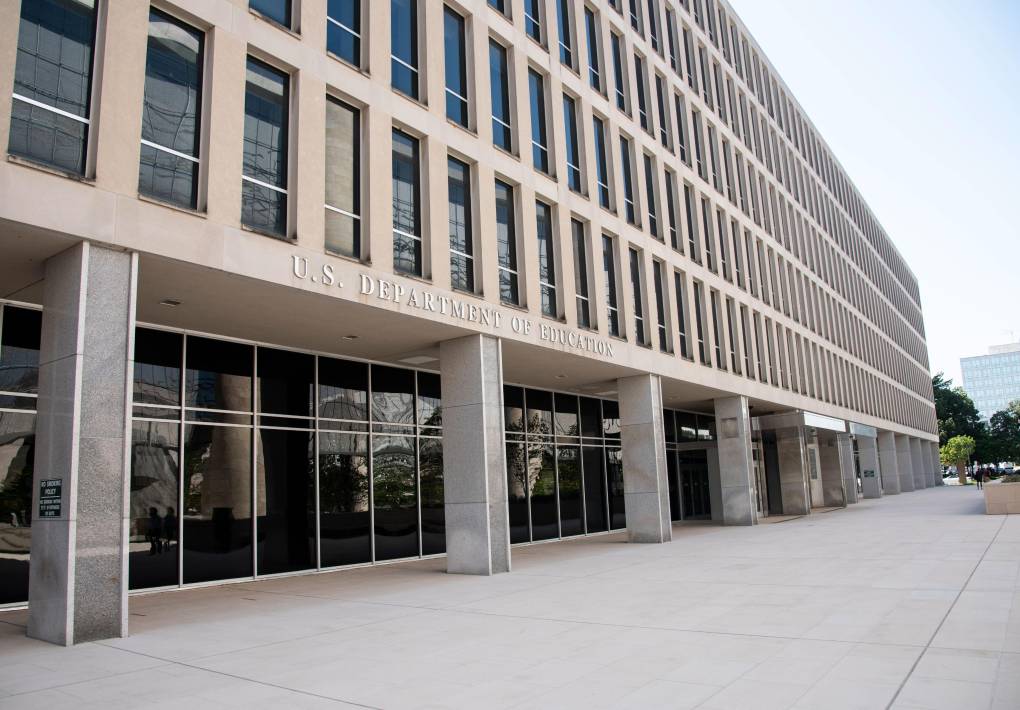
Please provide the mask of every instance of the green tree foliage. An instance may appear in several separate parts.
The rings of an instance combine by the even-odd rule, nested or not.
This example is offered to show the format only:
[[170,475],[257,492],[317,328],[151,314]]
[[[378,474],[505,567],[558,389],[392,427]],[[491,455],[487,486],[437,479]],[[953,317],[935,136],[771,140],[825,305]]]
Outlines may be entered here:
[[1007,409],[995,413],[990,419],[989,434],[989,452],[993,461],[1007,461],[1020,462],[1020,399],[1010,403]]
[[965,435],[957,435],[948,440],[940,449],[940,459],[943,465],[956,465],[959,480],[961,484],[966,484],[966,467],[968,459],[975,452],[975,441],[972,437]]
[[951,439],[958,436],[969,436],[976,445],[975,454],[979,460],[990,460],[995,457],[986,449],[989,443],[988,427],[981,419],[978,411],[967,393],[960,387],[953,387],[952,380],[945,377],[944,373],[940,372],[933,376],[932,381],[938,424],[940,445],[944,446]]

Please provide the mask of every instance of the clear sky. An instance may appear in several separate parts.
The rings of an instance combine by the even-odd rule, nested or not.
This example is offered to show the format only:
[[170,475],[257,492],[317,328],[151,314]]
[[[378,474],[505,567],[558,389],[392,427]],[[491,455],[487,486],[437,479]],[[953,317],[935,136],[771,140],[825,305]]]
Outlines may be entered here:
[[960,385],[959,357],[986,353],[988,345],[1020,340],[1020,16],[1020,0],[731,0],[731,3],[873,211],[919,280],[932,372],[942,370]]

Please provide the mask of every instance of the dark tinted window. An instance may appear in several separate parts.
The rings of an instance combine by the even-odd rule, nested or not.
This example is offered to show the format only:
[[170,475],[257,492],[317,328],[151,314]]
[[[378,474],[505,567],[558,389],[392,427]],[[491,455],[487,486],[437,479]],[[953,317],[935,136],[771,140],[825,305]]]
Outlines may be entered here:
[[327,11],[327,50],[356,66],[360,64],[361,0],[328,0]]
[[263,63],[248,57],[246,81],[242,189],[242,224],[278,237],[286,236],[287,223],[288,117],[289,90],[287,76]]
[[291,13],[291,4],[289,0],[249,0],[249,4],[250,8],[285,27],[290,27]]
[[250,345],[198,337],[188,337],[187,348],[186,406],[246,412],[250,412],[252,408],[251,382],[253,362],[253,349]]
[[490,84],[492,115],[493,140],[495,145],[505,150],[511,150],[511,120],[507,49],[495,42],[490,40]]
[[315,365],[314,356],[296,352],[266,348],[258,348],[258,364],[259,412],[310,417],[313,413],[312,400],[314,387]]
[[447,117],[463,126],[468,126],[468,91],[466,71],[465,28],[464,18],[447,7],[444,11],[444,44]]
[[391,0],[391,55],[392,87],[415,99],[419,97],[418,54],[417,0]]
[[181,362],[183,338],[182,334],[141,328],[135,330],[134,375],[134,390],[133,401],[138,403],[180,406],[181,389]]

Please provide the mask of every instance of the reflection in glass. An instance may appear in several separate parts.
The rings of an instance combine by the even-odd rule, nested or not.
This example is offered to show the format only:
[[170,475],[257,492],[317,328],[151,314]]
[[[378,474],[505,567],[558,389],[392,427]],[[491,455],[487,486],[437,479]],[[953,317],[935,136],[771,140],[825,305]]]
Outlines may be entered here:
[[308,431],[291,431],[258,429],[258,454],[256,474],[257,537],[257,569],[259,574],[272,574],[314,568],[316,564],[315,547],[314,434]]
[[555,394],[555,433],[557,437],[575,437],[579,436],[578,406],[578,399],[575,395]]
[[679,442],[689,442],[697,440],[697,430],[696,415],[688,412],[676,411],[675,415],[677,434]]
[[524,408],[523,389],[519,387],[509,386],[504,386],[504,424],[506,433],[524,433]]
[[321,357],[318,361],[318,400],[319,416],[325,418],[368,421],[368,366],[364,363]]
[[2,306],[2,320],[3,330],[0,339],[0,391],[20,393],[38,393],[38,375],[42,312],[38,311],[9,306]]
[[508,480],[508,508],[510,535],[510,543],[530,542],[528,499],[528,479],[529,463],[526,453],[526,445],[522,443],[508,443],[506,445],[506,460]]
[[319,436],[319,489],[320,505],[321,563],[323,567],[371,562],[368,436],[364,434],[321,432]]
[[417,420],[420,425],[426,427],[442,427],[442,409],[440,376],[433,373],[417,372],[418,388]]
[[173,422],[133,421],[132,432],[129,530],[129,589],[138,589],[174,585],[178,584],[179,526],[179,423]]
[[[0,554],[0,604],[25,602],[28,598],[29,566],[31,539],[33,475],[34,469],[35,415],[30,413],[0,412]],[[8,312],[15,309],[7,307]]]
[[184,583],[189,583],[252,576],[251,465],[251,429],[246,427],[186,425],[184,452],[184,514],[183,534],[184,556]]
[[[361,232],[360,207],[361,195],[360,146],[360,111],[332,97],[326,96],[326,159],[325,230],[326,250],[356,258],[361,257],[360,242]],[[330,29],[335,26],[329,22]]]
[[419,460],[421,503],[422,555],[438,554],[446,552],[445,529],[445,504],[443,482],[443,462],[442,439],[438,438],[422,437],[419,441]]
[[232,342],[189,336],[187,343],[186,406],[235,411],[252,411],[251,381],[253,360],[253,346]]
[[603,422],[603,430],[605,438],[620,439],[620,423],[619,406],[617,402],[608,400],[602,400]]
[[411,425],[415,424],[414,411],[415,371],[375,365],[371,368],[372,384],[372,419],[376,422]]
[[355,65],[360,65],[361,0],[328,0],[327,7],[327,50],[341,58]]
[[289,76],[259,61],[249,57],[247,61],[243,158],[242,193],[241,223],[245,226],[281,238],[286,237],[287,221],[288,146]]
[[587,533],[607,531],[606,491],[605,487],[604,456],[602,447],[586,447],[582,449],[583,476]]
[[528,443],[528,460],[531,496],[531,515],[533,540],[553,539],[559,536],[558,517],[556,493],[556,474],[553,444],[544,444]]
[[618,448],[606,448],[606,464],[611,529],[617,529],[626,527],[622,450]]
[[580,400],[580,412],[582,436],[587,437],[602,437],[602,419],[601,404],[599,400],[591,398],[582,397]]
[[314,356],[296,352],[259,347],[257,360],[259,396],[259,412],[307,417],[313,414],[312,401],[315,367]]
[[415,453],[413,437],[375,435],[372,440],[373,453],[372,476],[374,506],[375,558],[378,561],[419,555],[418,532],[417,496],[415,481]]
[[582,505],[582,478],[579,457],[580,451],[578,447],[569,447],[557,446],[557,468],[559,492],[559,509],[561,536],[579,535],[585,533]]
[[183,336],[177,333],[141,328],[137,328],[135,333],[134,358],[134,402],[149,404],[180,406],[180,385],[182,348]]
[[527,434],[534,435],[551,436],[553,432],[552,421],[552,393],[542,390],[534,390],[528,389],[526,393],[527,415]]
[[682,517],[681,513],[680,490],[677,478],[678,476],[676,458],[676,452],[673,450],[667,450],[666,455],[668,486],[671,520],[680,520]]

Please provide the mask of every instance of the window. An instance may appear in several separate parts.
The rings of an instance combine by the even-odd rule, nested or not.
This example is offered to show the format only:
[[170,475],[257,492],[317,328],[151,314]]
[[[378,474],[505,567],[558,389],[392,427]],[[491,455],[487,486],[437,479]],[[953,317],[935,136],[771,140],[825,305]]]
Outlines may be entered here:
[[513,188],[502,181],[497,180],[495,185],[496,231],[500,284],[500,297],[502,302],[514,305],[520,305],[518,280],[514,201]]
[[637,90],[639,122],[642,128],[646,131],[651,131],[647,110],[647,100],[646,102],[647,87],[644,60],[638,55],[634,55],[634,61]]
[[620,337],[620,332],[616,275],[616,259],[615,246],[613,238],[603,234],[603,267],[604,285],[607,302],[607,323],[609,335]]
[[693,138],[695,157],[695,165],[697,172],[701,178],[707,182],[708,178],[706,167],[704,161],[704,157],[702,145],[702,127],[700,111],[692,109],[693,133]]
[[558,316],[556,289],[556,280],[554,247],[552,231],[552,210],[550,206],[540,201],[536,201],[536,230],[538,245],[538,273],[541,298],[541,307],[543,315],[554,317]]
[[698,281],[693,281],[694,305],[694,311],[696,331],[696,337],[699,356],[699,360],[702,364],[711,365],[708,355],[708,351],[706,346],[703,322],[704,314],[703,305],[703,289],[702,284]]
[[611,45],[614,73],[614,78],[616,101],[618,109],[627,113],[627,103],[628,85],[622,51],[622,38],[615,33],[611,33]]
[[593,122],[597,180],[600,206],[606,209],[611,209],[608,170],[608,156],[606,151],[604,122],[599,117],[594,117]]
[[589,80],[591,87],[602,93],[603,89],[601,74],[601,65],[599,59],[599,37],[600,33],[599,28],[598,19],[594,12],[589,8],[585,6],[585,22],[588,54],[589,76]]
[[665,148],[670,149],[670,136],[672,132],[672,128],[670,124],[669,115],[665,96],[664,81],[662,75],[656,74],[655,78],[657,101],[658,112],[659,134],[660,142]]
[[648,21],[650,42],[653,50],[661,53],[660,45],[659,28],[658,7],[655,0],[647,0]]
[[635,324],[635,339],[638,344],[646,344],[646,336],[643,300],[641,256],[637,250],[629,247],[629,262]]
[[528,70],[531,119],[533,163],[535,168],[545,173],[549,174],[549,164],[544,83],[543,77],[533,70]]
[[731,281],[731,277],[728,253],[728,241],[726,238],[725,220],[723,210],[716,208],[716,234],[718,239],[719,253],[719,258],[722,274],[726,280]]
[[711,181],[717,192],[722,193],[722,186],[720,178],[718,166],[717,143],[716,130],[714,126],[707,124],[707,139],[709,151]]
[[451,284],[453,288],[473,292],[474,286],[471,192],[471,178],[470,167],[463,162],[453,158],[448,158],[448,190]]
[[505,0],[488,0],[488,5],[492,7],[501,13],[506,14]]
[[625,204],[625,212],[626,220],[632,224],[637,224],[636,215],[636,209],[631,158],[631,148],[629,140],[621,135],[620,139],[621,177],[623,184]]
[[356,66],[360,66],[361,62],[361,0],[328,0],[327,9],[327,50],[338,57]]
[[582,191],[578,137],[577,132],[577,119],[576,104],[573,98],[564,93],[563,100],[564,124],[566,148],[567,174],[568,187],[577,192]]
[[78,175],[86,173],[86,156],[90,122],[92,65],[95,37],[96,15],[93,1],[69,2],[58,0],[22,1],[12,103],[9,148],[11,154]]
[[559,39],[560,59],[561,63],[571,68],[574,66],[573,59],[573,34],[571,30],[570,4],[570,0],[556,0],[557,14],[557,19],[559,34]]
[[741,374],[740,363],[737,351],[737,337],[735,327],[735,303],[732,298],[726,297],[727,332],[729,344],[730,362],[732,371],[737,374]]
[[726,363],[723,355],[722,334],[718,292],[712,288],[710,295],[710,302],[712,322],[713,347],[715,359],[716,367],[723,370],[726,370]]
[[677,129],[679,156],[684,163],[690,166],[690,157],[688,149],[687,124],[687,118],[686,105],[684,99],[678,94],[674,95],[677,118]]
[[541,4],[542,0],[525,0],[524,5],[524,10],[525,30],[528,35],[537,42],[542,44],[542,11]]
[[361,258],[360,239],[361,224],[360,211],[360,112],[338,100],[327,96],[326,109],[326,131],[325,244],[328,251],[356,258]]
[[591,328],[591,315],[588,283],[587,256],[587,244],[584,225],[576,219],[572,219],[571,224],[576,302],[578,326],[582,328]]
[[646,199],[649,222],[649,230],[653,237],[657,239],[661,239],[658,223],[656,194],[655,173],[651,157],[644,153],[644,169],[646,189]]
[[691,89],[697,90],[696,81],[696,73],[691,32],[689,28],[684,26],[682,30],[682,34],[684,49],[686,73],[686,80]]
[[653,285],[655,294],[657,323],[658,341],[659,350],[663,352],[668,352],[668,336],[665,307],[663,280],[662,274],[664,267],[663,261],[653,260]]
[[677,75],[681,75],[681,69],[678,58],[677,47],[676,19],[674,10],[667,6],[666,13],[666,25],[668,48],[668,57],[670,65],[673,70]]
[[418,11],[417,0],[391,0],[391,67],[393,88],[416,100],[419,98],[418,38]]
[[639,0],[629,0],[629,17],[632,28],[642,35],[643,33],[641,19],[641,14],[639,6]]
[[748,378],[754,380],[754,372],[752,362],[752,341],[750,332],[746,306],[740,306],[741,328],[743,340],[744,360],[744,372]]
[[286,237],[287,225],[288,129],[289,83],[287,75],[249,56],[247,61],[242,184],[242,225],[281,238]]
[[422,260],[420,168],[419,141],[405,133],[394,128],[392,135],[393,253],[394,271],[418,276],[422,276]]
[[490,89],[491,93],[493,141],[496,146],[508,151],[511,151],[511,118],[507,51],[505,47],[490,39]]
[[706,259],[706,264],[709,270],[716,272],[715,250],[714,246],[715,240],[712,227],[710,213],[710,207],[707,198],[701,197],[702,237],[702,242]]
[[449,119],[465,127],[468,127],[468,86],[466,66],[466,46],[464,18],[446,6],[444,12],[444,42],[446,97],[446,114]]
[[688,255],[694,262],[701,263],[701,258],[700,251],[698,248],[698,237],[696,225],[694,197],[692,187],[685,183],[684,186],[684,198],[689,247]]
[[683,358],[691,359],[689,345],[688,334],[686,280],[683,274],[679,272],[674,272],[674,284],[678,323],[678,337],[680,348],[680,353]]
[[667,169],[664,171],[668,225],[669,234],[671,247],[675,249],[681,249],[679,234],[680,229],[677,218],[676,201],[676,179],[671,171]]
[[249,7],[257,12],[261,15],[273,21],[286,28],[290,28],[291,24],[291,4],[290,0],[249,0]]
[[150,10],[144,91],[139,174],[139,193],[186,208],[197,208],[200,136],[200,110],[202,89],[203,34],[155,10]]

